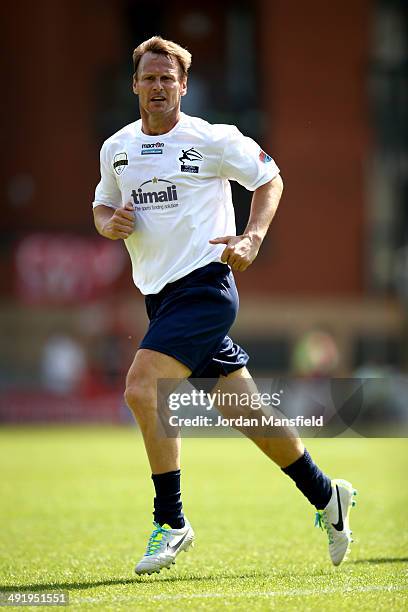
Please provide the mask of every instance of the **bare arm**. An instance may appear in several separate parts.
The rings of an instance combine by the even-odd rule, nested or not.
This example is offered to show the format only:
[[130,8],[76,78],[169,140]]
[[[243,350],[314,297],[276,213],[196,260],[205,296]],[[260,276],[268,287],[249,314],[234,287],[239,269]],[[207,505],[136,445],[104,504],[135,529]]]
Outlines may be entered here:
[[135,219],[134,210],[132,204],[128,203],[123,207],[114,210],[106,205],[98,205],[93,210],[95,226],[99,234],[112,240],[125,239],[133,233]]
[[276,212],[283,190],[283,180],[278,174],[274,179],[255,190],[252,198],[250,216],[246,227],[243,234],[239,236],[226,236],[215,238],[209,242],[213,244],[227,244],[221,256],[223,262],[228,263],[235,271],[243,271],[247,269],[255,259],[272,220]]

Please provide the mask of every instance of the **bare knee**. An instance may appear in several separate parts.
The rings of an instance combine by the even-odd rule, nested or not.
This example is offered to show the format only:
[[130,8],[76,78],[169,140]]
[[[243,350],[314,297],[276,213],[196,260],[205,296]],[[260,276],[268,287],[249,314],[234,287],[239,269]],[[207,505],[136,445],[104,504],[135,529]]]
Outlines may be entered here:
[[[181,379],[187,377],[191,371],[185,366],[172,357],[147,349],[139,349],[129,370],[126,381],[126,388],[124,396],[126,403],[130,408],[141,427],[150,425],[156,422],[157,418],[157,381],[162,378],[175,379]],[[161,398],[160,403],[161,408],[165,403],[165,398]]]
[[133,413],[139,424],[146,423],[156,418],[157,407],[156,394],[151,385],[135,380],[131,381],[127,380],[126,385],[126,389],[124,395],[125,402]]

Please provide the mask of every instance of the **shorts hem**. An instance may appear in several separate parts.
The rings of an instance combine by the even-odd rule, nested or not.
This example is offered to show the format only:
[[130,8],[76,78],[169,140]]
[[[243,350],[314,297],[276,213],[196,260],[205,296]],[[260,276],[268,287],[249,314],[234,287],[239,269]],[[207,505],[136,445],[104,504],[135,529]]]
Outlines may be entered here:
[[249,357],[244,364],[235,364],[231,365],[231,368],[226,368],[224,365],[222,369],[225,371],[221,372],[220,371],[220,375],[225,376],[225,377],[232,373],[237,371],[242,368],[246,367],[249,360]]

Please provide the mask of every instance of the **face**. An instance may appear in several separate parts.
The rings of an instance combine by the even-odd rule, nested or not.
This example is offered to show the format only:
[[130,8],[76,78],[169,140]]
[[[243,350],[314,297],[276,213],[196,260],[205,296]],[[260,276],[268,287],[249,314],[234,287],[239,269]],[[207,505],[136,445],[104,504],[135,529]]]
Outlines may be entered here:
[[139,103],[141,111],[150,114],[166,115],[173,112],[178,113],[180,106],[180,98],[186,94],[187,88],[186,79],[182,77],[180,68],[177,59],[172,57],[167,57],[164,55],[147,52],[142,57],[139,64],[137,72],[133,80],[133,92],[139,96]]

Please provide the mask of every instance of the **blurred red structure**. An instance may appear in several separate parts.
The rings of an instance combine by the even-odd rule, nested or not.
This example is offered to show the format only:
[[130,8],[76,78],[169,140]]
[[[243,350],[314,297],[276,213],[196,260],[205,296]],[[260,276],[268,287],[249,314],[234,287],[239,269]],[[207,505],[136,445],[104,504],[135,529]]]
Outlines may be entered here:
[[25,303],[40,305],[61,305],[82,302],[102,297],[115,290],[115,284],[123,272],[128,258],[123,247],[120,243],[94,238],[86,238],[55,233],[53,234],[31,234],[20,241],[15,248],[15,263],[17,296]]

